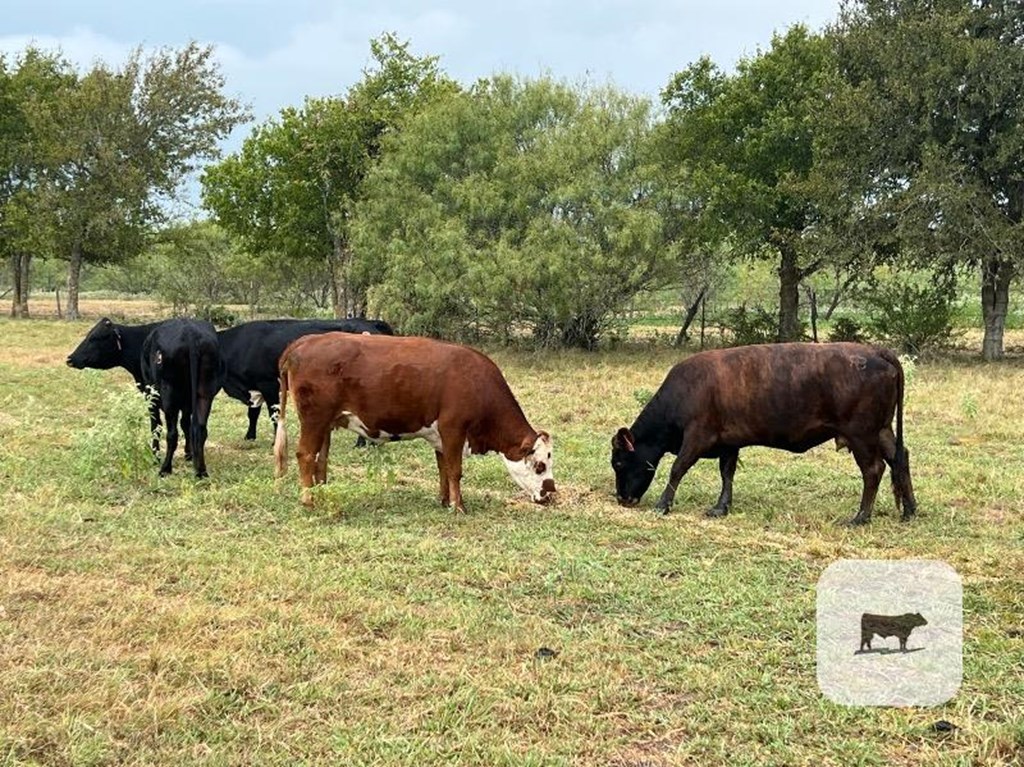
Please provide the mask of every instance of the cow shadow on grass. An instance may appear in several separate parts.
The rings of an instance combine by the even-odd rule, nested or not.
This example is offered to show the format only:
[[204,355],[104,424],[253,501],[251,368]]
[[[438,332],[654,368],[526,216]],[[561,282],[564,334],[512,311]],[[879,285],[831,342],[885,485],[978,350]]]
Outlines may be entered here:
[[900,654],[907,654],[916,652],[926,649],[923,647],[916,647],[903,650],[896,648],[878,648],[862,650],[858,650],[853,653],[855,656],[875,654],[877,655]]

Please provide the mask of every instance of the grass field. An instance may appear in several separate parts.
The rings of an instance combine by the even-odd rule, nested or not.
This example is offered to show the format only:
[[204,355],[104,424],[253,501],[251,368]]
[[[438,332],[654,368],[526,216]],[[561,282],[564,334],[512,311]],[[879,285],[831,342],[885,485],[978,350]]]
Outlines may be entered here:
[[[855,512],[861,481],[850,455],[822,447],[800,457],[756,448],[742,454],[732,515],[718,521],[701,516],[718,494],[717,464],[705,460],[685,478],[672,515],[657,519],[650,511],[670,462],[638,510],[616,506],[608,457],[611,433],[630,422],[679,354],[652,346],[592,354],[494,352],[530,420],[554,434],[558,503],[538,508],[519,495],[494,455],[469,460],[463,484],[469,514],[456,515],[435,505],[436,471],[429,446],[419,441],[360,451],[339,434],[328,484],[313,511],[299,507],[294,460],[287,479],[274,484],[268,424],[255,444],[244,442],[245,408],[223,397],[215,402],[207,455],[211,479],[197,483],[179,457],[174,475],[161,481],[143,446],[141,409],[125,371],[74,371],[62,363],[91,323],[0,322],[0,764],[85,765],[117,764],[548,765],[816,765],[1019,764],[1024,762],[1024,442],[1024,363],[985,366],[961,359],[917,363],[907,395],[906,430],[920,512],[914,523],[899,524],[887,488],[866,530],[835,525]],[[828,702],[817,690],[815,670],[815,585],[824,568],[838,558],[940,558],[957,569],[964,582],[964,679],[959,695],[937,709],[848,708]],[[941,718],[960,728],[944,735],[930,729]]]

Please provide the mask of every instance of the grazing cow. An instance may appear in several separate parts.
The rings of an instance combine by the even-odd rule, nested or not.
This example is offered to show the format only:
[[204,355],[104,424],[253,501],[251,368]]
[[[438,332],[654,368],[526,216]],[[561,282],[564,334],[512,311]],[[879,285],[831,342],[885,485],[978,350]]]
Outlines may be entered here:
[[[784,343],[700,352],[674,366],[651,401],[645,406],[631,428],[621,428],[612,439],[612,461],[619,504],[635,506],[653,481],[658,463],[666,452],[676,454],[668,483],[655,508],[664,513],[670,509],[678,485],[689,468],[700,458],[719,458],[722,487],[717,503],[706,513],[711,516],[727,515],[732,501],[732,483],[741,447],[766,446],[801,453],[830,439],[851,450],[864,478],[860,509],[850,524],[868,523],[886,462],[891,468],[894,496],[906,522],[917,510],[909,471],[909,455],[903,444],[903,410],[904,376],[900,362],[890,351],[853,343]],[[896,434],[891,427],[894,411],[896,415]]]
[[325,482],[332,429],[345,427],[376,443],[421,437],[434,448],[440,480],[439,491],[441,504],[464,512],[460,483],[464,455],[500,452],[512,479],[538,503],[546,502],[554,492],[551,436],[530,426],[501,372],[489,358],[471,348],[425,338],[358,335],[336,332],[302,338],[290,345],[281,356],[279,425],[275,442],[276,476],[285,472],[287,445],[285,421],[288,394],[293,398],[301,427],[297,454],[303,504],[311,504],[310,486]]
[[227,395],[248,405],[249,424],[245,439],[254,441],[262,403],[266,404],[268,415],[273,418],[279,399],[278,360],[289,343],[305,335],[337,331],[393,335],[393,329],[384,321],[353,318],[344,320],[303,320],[285,319],[249,322],[218,332],[221,355],[227,369],[223,389]]
[[[145,394],[146,385],[143,375],[142,350],[146,339],[162,322],[133,326],[119,325],[106,318],[101,318],[67,359],[67,365],[77,369],[89,368],[106,370],[121,366],[132,375],[139,390]],[[160,403],[158,398],[152,398],[149,402],[151,429],[154,435],[152,446],[154,452],[159,451],[159,441],[156,433],[161,424],[160,417]],[[191,459],[191,436],[187,427],[183,422],[182,429],[186,433],[185,459]]]
[[193,467],[198,478],[207,477],[204,448],[207,436],[207,422],[214,397],[221,387],[224,379],[223,363],[220,357],[216,331],[210,322],[184,319],[173,319],[158,325],[145,339],[142,350],[142,372],[145,383],[157,392],[166,423],[166,450],[160,474],[167,475],[172,472],[172,461],[178,439],[177,419],[180,412],[182,429],[191,443]]
[[878,615],[863,613],[861,619],[861,640],[860,651],[865,651],[865,646],[870,650],[874,634],[884,638],[892,636],[898,636],[900,649],[905,652],[908,638],[910,634],[915,627],[927,625],[927,620],[919,613],[908,613],[897,616]]

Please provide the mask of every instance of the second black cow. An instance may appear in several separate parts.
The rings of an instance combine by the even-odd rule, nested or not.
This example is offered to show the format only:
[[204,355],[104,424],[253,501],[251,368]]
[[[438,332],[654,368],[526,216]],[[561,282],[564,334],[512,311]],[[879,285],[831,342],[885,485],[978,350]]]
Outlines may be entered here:
[[393,335],[393,329],[385,321],[353,318],[341,320],[305,320],[283,319],[247,322],[219,332],[220,350],[227,371],[223,389],[228,396],[247,404],[249,408],[249,423],[245,438],[254,441],[262,404],[266,405],[268,414],[272,419],[279,403],[278,361],[285,348],[293,341],[303,336],[338,331],[357,333]]
[[224,383],[224,365],[220,355],[217,333],[210,322],[175,318],[160,324],[145,338],[142,350],[142,371],[144,382],[157,393],[166,424],[166,451],[159,474],[171,474],[173,457],[178,441],[177,419],[180,413],[182,429],[186,432],[186,444],[191,443],[191,456],[196,476],[200,478],[208,476],[205,459],[208,419],[214,397]]

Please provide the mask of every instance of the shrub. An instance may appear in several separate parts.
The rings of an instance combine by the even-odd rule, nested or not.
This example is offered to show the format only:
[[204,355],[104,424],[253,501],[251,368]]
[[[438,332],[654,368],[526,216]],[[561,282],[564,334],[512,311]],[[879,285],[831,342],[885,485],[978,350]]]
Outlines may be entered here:
[[120,482],[148,478],[156,475],[154,455],[150,447],[152,438],[147,403],[134,388],[108,392],[102,410],[103,415],[87,430],[77,433],[73,441],[76,459],[75,474],[81,479],[90,482]]
[[776,315],[759,306],[749,309],[744,305],[728,311],[722,323],[724,327],[732,335],[732,345],[736,346],[771,343],[778,341],[778,319]]
[[834,322],[828,336],[829,341],[838,342],[842,341],[851,342],[862,343],[867,340],[866,332],[862,325],[857,321],[848,317],[839,317]]
[[922,284],[916,284],[900,277],[867,289],[864,297],[868,308],[868,323],[872,336],[899,351],[916,355],[941,348],[949,344],[954,334],[954,324],[956,289],[955,276],[943,273]]

